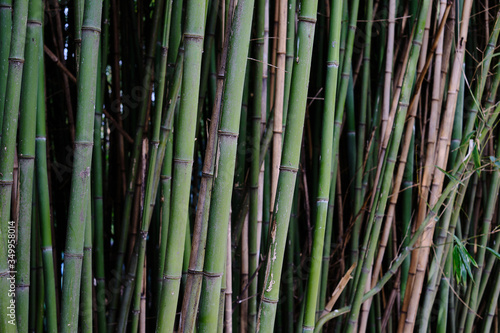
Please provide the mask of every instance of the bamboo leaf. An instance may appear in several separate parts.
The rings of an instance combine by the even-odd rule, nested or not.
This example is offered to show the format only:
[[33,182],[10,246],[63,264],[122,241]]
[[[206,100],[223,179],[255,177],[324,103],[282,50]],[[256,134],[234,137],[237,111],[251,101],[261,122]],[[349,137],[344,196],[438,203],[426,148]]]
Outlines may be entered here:
[[458,184],[464,185],[460,180],[453,175],[449,173],[443,169],[437,166],[435,166],[436,168],[442,172],[451,180],[460,183]]
[[475,168],[478,173],[479,176],[480,174],[480,170],[481,166],[480,157],[478,149],[478,145],[476,144],[473,149],[472,151],[472,155]]
[[487,250],[493,254],[493,255],[499,259],[500,259],[500,253],[499,253],[493,249],[489,247],[486,247],[486,251]]

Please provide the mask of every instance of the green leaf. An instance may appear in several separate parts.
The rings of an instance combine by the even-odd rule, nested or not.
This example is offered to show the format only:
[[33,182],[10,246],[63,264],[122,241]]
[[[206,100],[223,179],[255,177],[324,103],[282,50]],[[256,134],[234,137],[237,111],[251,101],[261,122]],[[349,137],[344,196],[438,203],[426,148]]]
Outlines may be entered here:
[[480,170],[481,166],[480,157],[477,144],[475,144],[473,149],[472,154],[473,159],[475,168],[478,173],[479,176],[480,174]]
[[[454,234],[454,239],[456,244],[453,251],[454,261],[454,270],[456,275],[458,270],[460,273],[460,280],[464,279],[463,280],[465,285],[466,281],[467,275],[474,281],[471,266],[471,264],[478,268],[477,263],[460,240]],[[459,281],[458,277],[456,281]]]
[[457,246],[454,246],[453,251],[453,268],[454,274],[458,284],[460,284],[462,279],[461,268],[461,257]]
[[441,168],[437,166],[435,166],[435,167],[446,175],[450,180],[455,181],[462,185],[464,184],[457,178],[453,175],[449,173]]
[[496,251],[489,247],[486,247],[486,251],[487,250],[497,257],[499,260],[500,258],[500,253],[496,252]]

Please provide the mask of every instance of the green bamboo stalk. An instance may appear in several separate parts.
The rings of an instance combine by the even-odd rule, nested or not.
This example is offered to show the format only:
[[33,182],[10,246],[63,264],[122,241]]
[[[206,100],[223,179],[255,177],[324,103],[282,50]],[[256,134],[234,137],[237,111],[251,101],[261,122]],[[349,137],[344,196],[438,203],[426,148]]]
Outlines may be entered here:
[[[330,39],[328,43],[328,56],[326,73],[327,77],[325,96],[325,107],[323,115],[322,143],[321,148],[319,176],[319,182],[316,207],[316,217],[313,243],[311,257],[310,275],[308,280],[306,304],[303,327],[303,332],[313,331],[316,317],[316,307],[318,296],[321,272],[321,266],[323,255],[327,214],[330,195],[331,175],[332,153],[332,144],[334,127],[335,109],[339,63],[339,51],[342,5],[342,1],[337,1],[331,6],[330,33]],[[324,268],[328,271],[328,266]]]
[[[403,229],[402,234],[403,239],[402,246],[406,247],[409,241],[409,237],[411,234],[412,203],[412,201],[414,178],[415,148],[415,129],[412,130],[412,138],[410,143],[410,147],[403,177],[403,189],[401,194],[402,198],[403,212],[402,225]],[[411,253],[402,265],[401,270],[400,295],[401,299],[404,298],[408,277],[408,273],[410,266]]]
[[491,295],[491,299],[489,304],[488,305],[486,317],[484,320],[483,324],[483,328],[482,332],[486,333],[492,331],[492,324],[495,316],[495,312],[498,307],[498,301],[500,293],[500,279],[497,278],[494,285]]
[[218,138],[218,161],[215,176],[209,215],[206,252],[205,256],[202,295],[200,302],[199,327],[200,332],[213,332],[218,326],[218,309],[220,294],[222,274],[225,266],[228,221],[230,210],[230,201],[234,177],[237,142],[243,93],[252,19],[252,9],[254,5],[254,0],[242,0],[237,4],[231,26],[232,33],[229,38],[227,56],[226,73]]
[[83,21],[84,7],[84,0],[75,0],[74,11],[75,29],[74,33],[75,53],[76,71],[78,77],[79,70],[81,50],[82,38],[82,32],[81,30]]
[[[168,50],[168,44],[170,32],[171,3],[167,0],[164,10],[165,10],[163,24],[160,63],[157,84],[155,91],[155,112],[152,124],[153,128],[149,151],[148,150],[149,157],[148,170],[144,201],[142,211],[140,247],[137,269],[135,280],[135,290],[133,302],[132,319],[132,332],[136,332],[139,324],[139,319],[141,298],[141,294],[143,287],[143,278],[145,262],[145,258],[146,242],[156,200],[156,194],[160,177],[161,167],[164,157],[166,142],[163,142],[161,151],[159,151],[160,139],[160,128],[162,124],[163,99],[165,92],[165,84]],[[162,11],[163,9],[162,3],[157,10]],[[171,129],[171,123],[166,127]],[[166,118],[173,118],[167,115]]]
[[363,177],[365,174],[363,167],[365,163],[364,159],[365,149],[365,138],[367,115],[367,107],[369,102],[368,97],[368,88],[370,80],[370,63],[371,39],[373,22],[372,18],[373,14],[373,0],[368,0],[366,13],[367,21],[365,34],[366,38],[363,56],[363,77],[361,93],[361,107],[359,111],[358,129],[357,130],[356,161],[354,185],[354,208],[353,215],[355,220],[351,240],[351,264],[357,261],[359,242],[359,237],[364,214],[361,209],[364,201],[363,188],[362,190]]
[[99,46],[102,2],[97,0],[85,2],[84,18],[82,28],[82,48],[79,80],[78,85],[78,103],[74,154],[75,158],[73,167],[67,235],[66,239],[62,301],[61,332],[70,332],[76,330],[78,326],[79,294],[81,278],[80,274],[82,265],[84,231],[85,227],[85,217],[88,203],[85,199],[89,192],[90,182],[86,181],[90,175],[93,139],[93,119],[95,108],[97,65]]
[[[258,157],[260,153],[261,126],[262,112],[265,112],[266,103],[262,101],[267,99],[267,96],[263,96],[263,82],[264,68],[268,65],[263,63],[264,59],[264,36],[265,0],[258,0],[255,7],[255,42],[253,50],[255,60],[252,64],[254,76],[253,95],[253,108],[251,114],[251,124],[250,126],[251,132],[249,144],[250,155],[249,178],[249,211],[248,220],[249,276],[253,276],[256,271],[259,261],[258,254],[259,250],[257,247],[259,242],[258,235],[259,222],[262,222],[262,211],[259,215],[259,207],[262,207],[259,201],[263,199],[259,194],[259,178],[261,169]],[[247,302],[248,304],[248,332],[255,332],[256,327],[257,305],[257,297],[253,297],[257,292],[258,274],[250,282],[248,289],[248,294],[250,297]]]
[[[346,120],[345,124],[346,128],[346,139],[348,147],[356,147],[356,123],[355,119],[354,98],[354,92],[352,76],[352,70],[351,72],[348,84],[348,88],[346,96]],[[354,181],[356,174],[356,160],[357,156],[356,149],[349,149],[347,152],[347,158],[349,169],[349,182]],[[355,256],[357,256],[358,250],[356,246],[355,252]],[[354,200],[354,191],[351,191],[351,195]]]
[[[465,332],[471,332],[476,316],[476,312],[479,306],[480,299],[479,298],[479,289],[484,267],[486,248],[488,241],[493,215],[495,211],[499,188],[500,188],[500,171],[498,168],[494,168],[493,174],[489,182],[490,184],[489,191],[480,230],[478,244],[479,249],[476,255],[476,261],[478,266],[474,273],[474,281],[478,281],[471,286],[472,290],[469,304],[469,309],[466,322]],[[496,157],[497,161],[500,157],[500,145],[497,145]],[[500,15],[498,17],[500,20]]]
[[[105,73],[106,63],[103,64],[105,54],[104,40],[102,40],[99,50],[98,59],[98,68],[101,74],[97,76],[96,87],[96,103],[94,119],[94,133],[93,137],[94,147],[92,157],[92,172],[93,218],[93,224],[94,236],[92,245],[93,249],[95,265],[96,293],[96,300],[95,298],[98,327],[98,332],[106,332],[106,311],[105,307],[106,303],[105,276],[104,247],[104,236],[103,223],[104,219],[103,190],[102,142],[101,138],[102,130],[102,117],[104,89],[107,83]],[[109,9],[102,12],[105,16],[107,11],[109,15]],[[103,9],[107,9],[105,4]],[[107,25],[102,26],[107,28]]]
[[162,168],[161,179],[161,229],[159,253],[157,277],[158,281],[158,287],[157,294],[154,299],[156,299],[156,304],[159,304],[159,295],[161,295],[161,291],[163,278],[163,273],[165,262],[165,255],[167,244],[166,240],[168,235],[168,231],[170,212],[171,184],[172,186],[172,166],[173,144],[173,135],[170,134],[167,142],[165,155]]
[[295,239],[298,232],[298,202],[299,192],[298,181],[296,181],[292,205],[292,209],[290,217],[290,226],[288,232],[286,250],[286,267],[288,267],[287,273],[285,277],[286,289],[286,322],[285,329],[289,332],[294,332],[294,256],[298,245]]
[[[125,284],[126,286],[120,310],[120,315],[118,323],[118,330],[123,333],[126,329],[127,323],[127,318],[134,291],[136,291],[134,299],[134,309],[133,313],[136,317],[139,315],[140,297],[136,294],[141,292],[143,279],[136,278],[137,272],[143,270],[144,264],[147,235],[151,218],[152,209],[144,209],[143,214],[143,218],[145,222],[141,225],[141,239],[136,241],[129,265]],[[153,160],[150,168],[153,176],[152,184],[147,189],[148,195],[144,200],[151,207],[154,203],[158,186],[168,138],[172,130],[172,126],[174,115],[174,111],[177,105],[174,101],[178,100],[180,85],[181,85],[184,54],[183,50],[179,50],[178,55],[178,60],[175,72],[175,79],[172,83],[169,99],[170,103],[167,112],[163,112],[161,124],[161,133],[158,145],[157,157]],[[139,323],[133,322],[134,326]]]
[[29,323],[28,328],[29,332],[36,332],[37,318],[41,316],[36,314],[41,308],[42,316],[43,314],[43,298],[39,298],[40,294],[40,287],[44,287],[39,283],[42,276],[41,253],[39,247],[39,236],[38,213],[36,190],[36,186],[33,186],[31,224],[31,249],[33,249],[30,253],[30,283],[29,306]]
[[[92,296],[93,286],[92,261],[92,219],[91,196],[91,192],[89,191],[86,198],[83,200],[87,201],[86,206],[87,211],[85,219],[84,236],[84,243],[81,275],[80,298],[81,296],[80,305],[80,309],[79,326],[82,331],[92,333],[93,324],[92,320],[93,314],[92,308],[93,294]],[[87,178],[86,182],[90,183],[90,178]],[[90,189],[90,184],[87,185]]]
[[[14,178],[13,171],[18,121],[25,48],[26,27],[28,11],[28,0],[16,1],[13,15],[12,34],[10,44],[8,71],[5,92],[5,97],[3,101],[3,115],[0,163],[0,219],[2,223],[0,227],[0,270],[0,306],[4,309],[8,309],[8,306],[14,307],[13,300],[14,292],[9,292],[9,279],[15,280],[15,276],[8,273],[14,269],[15,261],[8,261],[8,254],[10,249],[14,250],[14,243],[8,240],[8,228],[15,227],[15,222],[9,223],[17,217],[11,218],[11,196]],[[9,317],[5,316],[0,322],[0,331],[5,332],[17,331],[15,313],[9,324]],[[4,39],[9,35],[0,37]]]
[[[121,231],[118,240],[116,263],[114,270],[118,285],[122,284],[122,274],[124,258],[126,250],[134,192],[135,185],[140,163],[140,154],[147,112],[152,72],[154,62],[153,62],[159,24],[163,10],[157,10],[154,15],[152,25],[151,34],[148,43],[146,62],[144,68],[144,73],[141,88],[143,92],[143,97],[140,102],[139,112],[137,120],[138,124],[131,153],[127,178],[127,184],[122,216]],[[119,299],[119,294],[120,288],[113,288],[108,318],[108,331],[113,331]],[[155,3],[159,8],[163,6],[164,0]]]
[[[39,73],[38,78],[38,84],[36,124],[36,143],[35,158],[36,176],[39,205],[40,233],[43,268],[44,291],[46,315],[46,328],[49,333],[53,333],[58,332],[57,321],[58,312],[57,308],[58,302],[56,298],[56,289],[54,259],[52,242],[51,217],[49,187],[47,170],[46,119],[45,90],[45,73],[44,66],[40,65],[38,68]],[[43,64],[44,54],[43,48],[39,47],[39,54],[40,64]],[[40,30],[40,45],[43,41],[43,34]]]
[[[287,30],[286,34],[287,38],[286,43],[285,85],[283,107],[283,115],[282,119],[283,123],[282,128],[283,135],[282,142],[284,139],[284,137],[286,126],[290,92],[292,74],[293,72],[293,62],[295,47],[295,40],[296,6],[296,2],[292,0],[288,2],[287,25]],[[263,231],[263,235],[267,235],[267,232]]]
[[1,143],[4,108],[6,88],[8,76],[9,58],[10,47],[12,31],[12,0],[2,0],[0,3],[0,141]]
[[[273,330],[279,293],[282,266],[288,228],[299,159],[307,97],[307,84],[310,72],[316,17],[317,1],[312,1],[302,4],[301,11],[299,15],[298,34],[297,56],[295,60],[293,71],[286,131],[277,190],[270,235],[270,244],[267,259],[264,288],[258,316],[257,331],[269,332]],[[286,133],[293,133],[292,135]]]
[[164,273],[165,279],[162,291],[158,313],[164,315],[158,316],[156,330],[160,332],[171,332],[174,328],[175,317],[179,295],[180,281],[182,269],[185,238],[178,235],[185,235],[188,218],[189,197],[191,180],[196,122],[191,121],[197,116],[199,91],[199,81],[201,73],[201,60],[205,24],[206,4],[205,0],[187,2],[186,15],[186,25],[184,31],[184,46],[185,52],[179,117],[174,134],[173,178],[170,219],[176,223],[169,223],[166,258]]
[[[229,28],[229,24],[225,30],[226,35],[218,72],[217,85],[216,92],[214,96],[215,101],[213,106],[209,131],[207,146],[205,154],[195,219],[192,242],[193,246],[191,250],[192,255],[190,259],[188,274],[186,281],[186,292],[183,298],[181,317],[181,330],[188,332],[193,332],[195,328],[196,319],[202,285],[202,275],[205,256],[205,251],[208,228],[208,223],[214,175],[215,171],[216,146],[218,135],[217,131],[219,123],[221,107],[223,87],[223,80],[225,73]],[[241,166],[244,170],[244,162]],[[241,177],[243,177],[243,171],[241,171]],[[212,7],[212,12],[216,10]]]
[[34,178],[36,110],[37,96],[39,53],[41,29],[42,2],[37,0],[31,0],[29,8],[26,32],[25,65],[26,71],[23,72],[19,132],[19,144],[18,148],[19,156],[20,187],[19,191],[20,195],[18,230],[16,277],[16,315],[19,332],[27,332],[29,324],[29,300],[30,278],[30,256],[32,212],[32,200]]
[[439,299],[440,299],[438,316],[437,323],[436,332],[441,333],[447,332],[448,310],[448,305],[452,299],[450,297],[450,284],[452,273],[452,251],[448,251],[448,253],[446,257],[446,261],[443,274],[441,278],[441,282],[439,288]]

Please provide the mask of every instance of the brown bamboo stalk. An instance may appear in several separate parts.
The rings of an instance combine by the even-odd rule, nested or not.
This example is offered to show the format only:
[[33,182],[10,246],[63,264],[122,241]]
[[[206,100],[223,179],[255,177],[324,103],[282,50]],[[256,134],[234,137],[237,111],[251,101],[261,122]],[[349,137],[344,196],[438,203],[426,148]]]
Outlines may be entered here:
[[279,169],[281,157],[282,137],[283,102],[284,102],[285,69],[286,55],[286,44],[287,22],[287,0],[280,0],[275,2],[279,8],[279,20],[277,54],[277,68],[275,69],[277,72],[274,111],[273,147],[272,152],[272,162],[271,177],[272,181],[271,186],[271,202],[270,207],[274,207],[274,205],[279,173]]
[[[280,13],[280,1],[275,1],[274,16],[273,30],[272,41],[271,60],[270,81],[270,109],[274,108],[276,89],[275,85],[276,83],[275,79],[276,75],[276,66],[278,42],[279,27],[280,23],[279,21]],[[269,11],[269,0],[266,0],[266,13],[270,12]],[[267,62],[263,62],[267,66]],[[273,207],[273,205],[270,206]]]
[[[460,41],[456,48],[456,53],[450,78],[446,106],[439,132],[439,138],[436,151],[437,155],[436,160],[436,166],[442,169],[446,168],[449,148],[458,92],[467,37],[470,15],[472,4],[472,0],[465,0],[462,18],[462,23],[460,33]],[[419,256],[416,268],[416,273],[410,296],[404,299],[409,301],[408,312],[403,321],[403,315],[399,321],[404,323],[402,328],[405,332],[413,330],[421,292],[432,241],[432,237],[434,232],[435,224],[431,223],[426,228],[421,238],[421,246],[419,250]],[[438,170],[434,175],[430,195],[429,203],[431,207],[435,205],[441,193],[445,174]]]

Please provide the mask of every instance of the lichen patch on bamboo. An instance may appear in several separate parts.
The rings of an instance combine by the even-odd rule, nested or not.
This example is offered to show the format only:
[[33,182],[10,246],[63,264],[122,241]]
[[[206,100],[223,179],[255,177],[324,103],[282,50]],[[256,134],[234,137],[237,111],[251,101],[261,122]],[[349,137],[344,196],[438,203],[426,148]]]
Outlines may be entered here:
[[90,167],[87,167],[85,170],[81,171],[79,175],[82,180],[85,180],[90,174]]

